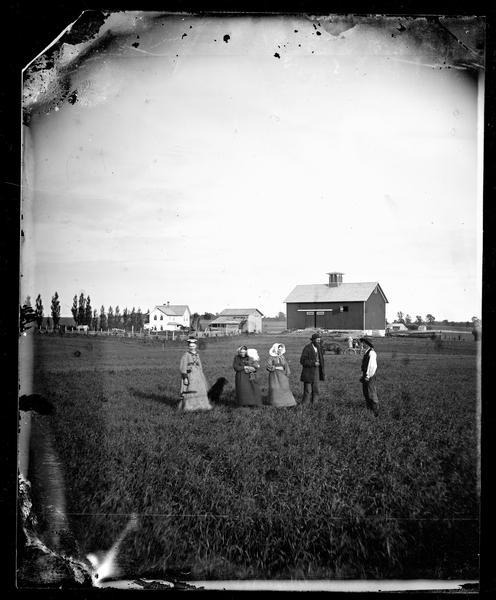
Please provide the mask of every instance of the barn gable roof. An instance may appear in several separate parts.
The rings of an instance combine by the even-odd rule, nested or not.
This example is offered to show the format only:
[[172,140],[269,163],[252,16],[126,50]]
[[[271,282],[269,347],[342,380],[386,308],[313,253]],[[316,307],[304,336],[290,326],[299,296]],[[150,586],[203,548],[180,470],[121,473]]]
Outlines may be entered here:
[[378,282],[361,282],[357,283],[343,283],[334,287],[330,287],[326,284],[319,284],[297,285],[284,301],[285,303],[306,302],[343,302],[366,301],[377,287],[387,304],[388,301]]
[[183,316],[186,310],[190,311],[188,305],[159,305],[154,308],[159,310],[168,316]]

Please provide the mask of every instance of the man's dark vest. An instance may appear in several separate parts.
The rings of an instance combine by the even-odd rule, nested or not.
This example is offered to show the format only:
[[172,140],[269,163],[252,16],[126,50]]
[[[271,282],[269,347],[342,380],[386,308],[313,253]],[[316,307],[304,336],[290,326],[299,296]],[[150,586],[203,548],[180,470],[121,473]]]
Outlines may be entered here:
[[366,352],[362,360],[361,369],[364,374],[367,372],[369,362],[370,358],[370,349],[371,351],[370,347]]

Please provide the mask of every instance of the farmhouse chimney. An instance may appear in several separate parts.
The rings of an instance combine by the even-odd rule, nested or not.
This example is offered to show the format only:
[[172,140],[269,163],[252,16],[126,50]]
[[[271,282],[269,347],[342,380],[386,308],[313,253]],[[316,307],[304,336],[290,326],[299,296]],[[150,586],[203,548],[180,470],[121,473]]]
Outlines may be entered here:
[[336,287],[342,284],[342,279],[343,273],[335,272],[329,272],[331,273],[327,273],[329,277],[329,281],[328,286],[331,287]]

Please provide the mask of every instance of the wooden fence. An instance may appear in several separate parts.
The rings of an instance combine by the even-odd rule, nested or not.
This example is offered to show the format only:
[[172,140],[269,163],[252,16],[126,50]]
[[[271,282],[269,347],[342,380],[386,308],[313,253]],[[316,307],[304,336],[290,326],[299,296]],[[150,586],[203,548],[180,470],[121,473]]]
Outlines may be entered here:
[[188,337],[193,336],[199,339],[204,338],[231,337],[240,335],[243,332],[237,331],[203,331],[187,333],[186,332],[166,331],[157,332],[143,331],[135,332],[129,331],[93,330],[89,330],[84,331],[76,329],[75,326],[70,328],[66,328],[62,331],[60,330],[56,331],[43,328],[37,333],[55,335],[59,334],[64,335],[75,335],[98,336],[115,337],[138,338],[143,338],[161,340],[174,340],[185,341]]

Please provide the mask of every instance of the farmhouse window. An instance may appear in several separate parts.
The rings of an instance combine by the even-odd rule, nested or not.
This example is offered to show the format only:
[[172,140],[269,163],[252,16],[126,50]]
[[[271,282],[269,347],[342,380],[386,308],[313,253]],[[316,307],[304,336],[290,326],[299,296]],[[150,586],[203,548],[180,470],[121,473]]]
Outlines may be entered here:
[[348,306],[340,306],[340,312],[348,312]]
[[154,320],[157,320],[157,315],[154,315]]
[[325,314],[324,311],[317,311],[316,314],[319,315],[323,315]]
[[160,315],[160,320],[163,320],[163,315]]
[[306,314],[309,315],[314,315],[314,311],[307,311]]

